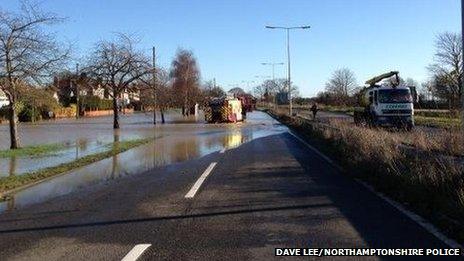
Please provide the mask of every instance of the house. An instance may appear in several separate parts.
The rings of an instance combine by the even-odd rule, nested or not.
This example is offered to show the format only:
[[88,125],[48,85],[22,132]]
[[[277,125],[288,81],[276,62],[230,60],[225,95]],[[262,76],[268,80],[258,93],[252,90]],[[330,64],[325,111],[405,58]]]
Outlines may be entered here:
[[9,101],[5,94],[1,89],[0,91],[0,108],[4,106],[5,106],[9,105]]

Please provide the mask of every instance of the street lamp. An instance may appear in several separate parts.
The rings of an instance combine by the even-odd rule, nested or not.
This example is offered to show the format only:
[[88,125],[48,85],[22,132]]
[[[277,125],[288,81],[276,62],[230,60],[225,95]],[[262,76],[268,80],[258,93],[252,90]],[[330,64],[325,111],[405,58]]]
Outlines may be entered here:
[[272,68],[272,79],[274,82],[275,78],[275,65],[284,65],[284,63],[282,62],[278,63],[261,63],[261,64],[266,66],[267,65],[271,66]]
[[310,29],[310,26],[287,27],[276,26],[265,26],[265,28],[270,29],[281,29],[286,30],[287,34],[287,59],[288,69],[287,73],[288,73],[287,79],[288,89],[289,109],[289,113],[291,117],[292,114],[292,105],[291,88],[291,84],[290,55],[290,42],[289,44],[290,39],[289,34],[290,36],[290,30],[299,29]]
[[[276,86],[275,77],[275,65],[284,65],[284,63],[282,62],[277,63],[271,62],[273,63],[267,62],[263,63],[261,63],[262,65],[267,66],[271,66],[272,68],[272,82],[274,87]],[[273,98],[274,105],[275,109],[277,105],[276,100],[276,94],[274,94],[274,100]]]
[[256,82],[254,81],[248,81],[245,80],[241,81],[241,83],[245,83],[247,87],[248,92],[249,90],[250,84],[254,84]]

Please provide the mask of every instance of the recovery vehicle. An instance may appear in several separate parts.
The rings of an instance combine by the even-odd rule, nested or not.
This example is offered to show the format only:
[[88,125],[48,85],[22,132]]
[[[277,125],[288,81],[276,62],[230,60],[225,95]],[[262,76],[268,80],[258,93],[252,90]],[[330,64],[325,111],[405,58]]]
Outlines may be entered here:
[[[354,115],[354,120],[357,125],[374,126],[390,126],[405,129],[409,131],[413,129],[414,125],[414,113],[413,98],[410,87],[400,84],[399,71],[393,71],[377,76],[365,82],[367,86],[358,93],[358,102],[360,107],[355,108]],[[394,77],[396,78],[396,83],[393,82],[389,85],[379,85],[378,83],[384,79]]]

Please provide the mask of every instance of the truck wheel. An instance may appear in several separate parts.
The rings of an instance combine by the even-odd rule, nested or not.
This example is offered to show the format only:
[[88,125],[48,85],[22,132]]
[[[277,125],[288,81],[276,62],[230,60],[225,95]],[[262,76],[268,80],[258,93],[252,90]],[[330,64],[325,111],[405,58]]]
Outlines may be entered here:
[[410,123],[408,123],[405,128],[405,129],[407,132],[411,132],[414,128],[414,125]]

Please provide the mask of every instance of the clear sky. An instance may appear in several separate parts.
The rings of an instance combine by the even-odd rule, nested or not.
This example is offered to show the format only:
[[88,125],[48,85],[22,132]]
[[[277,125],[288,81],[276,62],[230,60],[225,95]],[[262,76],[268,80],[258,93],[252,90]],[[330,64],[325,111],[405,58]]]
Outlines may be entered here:
[[[261,62],[286,62],[286,37],[284,31],[264,29],[265,25],[291,26],[310,25],[311,30],[293,31],[291,35],[292,79],[303,96],[312,96],[324,89],[325,83],[335,69],[345,67],[352,69],[360,83],[377,74],[392,70],[399,70],[403,78],[411,77],[420,82],[427,79],[426,66],[433,60],[435,34],[446,31],[460,32],[460,0],[162,0],[41,0],[43,9],[68,18],[65,23],[54,28],[60,37],[74,42],[77,56],[84,56],[98,40],[111,37],[113,32],[134,33],[141,38],[140,48],[150,54],[151,46],[156,45],[160,65],[168,67],[178,47],[192,49],[200,65],[203,80],[215,79],[225,90],[240,84],[244,89],[261,80],[255,76],[271,76],[271,68],[263,66]],[[1,9],[14,10],[18,7],[18,0],[0,0]],[[286,66],[276,66],[276,77],[286,77]]]

